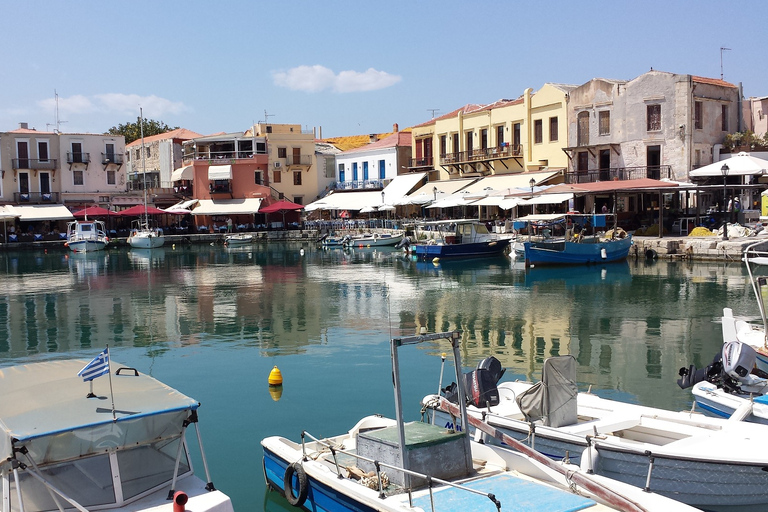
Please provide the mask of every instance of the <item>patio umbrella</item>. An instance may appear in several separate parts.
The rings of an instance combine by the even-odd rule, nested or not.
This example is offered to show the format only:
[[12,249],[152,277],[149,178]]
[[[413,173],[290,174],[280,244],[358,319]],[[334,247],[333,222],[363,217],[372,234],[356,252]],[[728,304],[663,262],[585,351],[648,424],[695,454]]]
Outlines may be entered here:
[[13,222],[17,218],[21,216],[8,210],[5,206],[0,206],[0,218],[3,222],[3,239],[6,244],[8,242],[5,239],[7,231],[6,226],[6,222],[9,220]]
[[118,215],[125,216],[131,216],[152,215],[165,214],[170,213],[152,206],[145,207],[144,205],[137,205],[122,211]]
[[724,164],[728,164],[728,176],[745,175],[761,175],[768,174],[768,160],[763,159],[751,156],[745,152],[741,152],[736,155],[724,160],[719,161],[690,171],[690,177],[723,177],[722,168]]
[[88,216],[94,217],[115,216],[119,216],[120,214],[116,212],[97,206],[89,206],[85,208],[77,211],[72,214],[75,218],[84,218]]
[[262,213],[267,214],[277,212],[281,212],[283,219],[283,227],[285,227],[285,213],[289,211],[294,211],[301,210],[305,206],[283,199],[260,209],[258,213]]

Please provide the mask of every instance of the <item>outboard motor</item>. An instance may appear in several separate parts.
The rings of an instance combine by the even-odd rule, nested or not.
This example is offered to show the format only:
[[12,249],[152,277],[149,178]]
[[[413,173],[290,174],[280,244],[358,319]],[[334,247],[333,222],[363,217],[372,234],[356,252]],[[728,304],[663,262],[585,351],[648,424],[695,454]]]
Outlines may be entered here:
[[711,364],[704,368],[698,370],[693,364],[686,368],[680,368],[679,372],[680,378],[677,382],[680,387],[685,389],[705,380],[731,393],[739,393],[741,385],[753,383],[755,377],[768,378],[768,374],[755,367],[756,353],[752,347],[741,342],[734,341],[725,343],[721,352],[716,355]]
[[[499,395],[497,385],[505,370],[500,363],[495,357],[491,356],[479,362],[476,369],[463,375],[465,388],[467,395],[465,399],[467,403],[479,408],[490,406],[494,406],[499,404]],[[458,391],[456,383],[452,383],[442,390],[447,400],[456,403],[458,402]]]
[[411,242],[410,238],[408,236],[404,236],[401,240],[395,247],[399,249],[400,248],[407,248],[410,246]]

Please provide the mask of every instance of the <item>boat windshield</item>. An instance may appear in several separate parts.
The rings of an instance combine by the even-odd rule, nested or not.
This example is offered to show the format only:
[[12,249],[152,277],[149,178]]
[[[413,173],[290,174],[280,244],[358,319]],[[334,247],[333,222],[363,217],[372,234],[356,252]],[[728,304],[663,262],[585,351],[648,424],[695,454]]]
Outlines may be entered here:
[[[67,495],[85,507],[90,507],[119,504],[113,482],[119,482],[122,499],[120,503],[131,500],[172,481],[175,461],[181,437],[116,451],[117,468],[110,470],[110,454],[104,453],[61,463],[40,467],[40,475],[54,487],[65,491]],[[20,473],[20,484],[24,501],[24,512],[39,512],[57,510],[56,504],[51,497],[51,494],[40,481],[25,471]],[[179,466],[179,477],[191,471],[187,453],[183,450]],[[16,486],[13,478],[10,478],[9,496],[16,496]],[[19,512],[16,499],[11,499],[11,512]],[[119,480],[113,480],[113,475],[119,475]]]

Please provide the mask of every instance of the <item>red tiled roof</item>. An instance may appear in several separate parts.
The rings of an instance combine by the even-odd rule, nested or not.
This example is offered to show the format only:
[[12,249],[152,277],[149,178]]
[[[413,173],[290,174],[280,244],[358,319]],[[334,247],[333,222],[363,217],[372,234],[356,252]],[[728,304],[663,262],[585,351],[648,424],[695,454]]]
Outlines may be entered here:
[[344,151],[343,154],[366,151],[374,149],[380,149],[401,146],[411,147],[411,132],[396,132],[378,141]]
[[723,80],[703,77],[697,76],[692,75],[692,80],[695,82],[706,84],[719,86],[733,88],[737,88],[737,86],[731,83],[727,82]]
[[56,132],[44,132],[32,129],[28,129],[18,128],[7,133],[26,134],[53,134]]
[[459,112],[463,112],[465,114],[473,112],[481,109],[485,107],[484,105],[474,104],[468,104],[466,105],[446,114],[439,116],[428,121],[415,126],[413,127],[416,128],[426,126],[434,123],[439,120],[448,119],[457,116]]
[[[195,138],[202,137],[202,135],[187,129],[179,128],[174,130],[150,136],[144,138],[145,143],[161,140],[173,139],[180,140],[190,140]],[[138,139],[125,146],[127,147],[141,145],[141,139]]]

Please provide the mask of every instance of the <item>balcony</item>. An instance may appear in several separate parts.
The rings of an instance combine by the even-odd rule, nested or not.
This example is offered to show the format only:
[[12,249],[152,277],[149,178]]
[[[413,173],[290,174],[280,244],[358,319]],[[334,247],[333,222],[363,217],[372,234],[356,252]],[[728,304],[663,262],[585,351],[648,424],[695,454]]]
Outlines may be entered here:
[[227,180],[216,180],[209,184],[209,192],[212,196],[222,194],[231,195],[232,193],[231,183]]
[[49,192],[45,193],[37,192],[30,192],[26,193],[14,192],[14,202],[18,204],[40,204],[59,203],[59,192]]
[[334,188],[338,190],[361,190],[366,189],[370,190],[374,189],[383,189],[385,185],[384,181],[379,179],[373,180],[362,180],[340,181],[336,182]]
[[479,162],[485,162],[510,158],[518,158],[522,157],[522,145],[512,145],[506,144],[499,147],[471,150],[453,153],[448,153],[440,156],[440,165],[446,165],[461,164]]
[[41,159],[21,158],[12,159],[12,169],[16,170],[19,169],[46,170],[53,170],[57,168],[57,159]]
[[90,154],[81,152],[67,152],[67,164],[79,163],[90,164]]
[[581,171],[566,171],[564,178],[566,184],[585,183],[591,183],[601,181],[610,181],[614,180],[619,181],[647,178],[658,180],[664,178],[670,179],[671,175],[671,165],[660,165],[658,166],[616,167],[601,169],[593,169]]
[[297,156],[289,155],[286,158],[286,166],[312,166],[312,159],[311,155],[301,155]]
[[102,164],[105,165],[112,164],[119,165],[123,165],[123,154],[107,153],[102,153]]
[[200,161],[209,161],[211,165],[229,163],[234,164],[236,159],[253,159],[260,155],[266,155],[266,149],[257,148],[257,151],[202,151],[198,153],[185,152],[182,157],[184,163],[188,164],[195,160]]
[[430,168],[433,167],[433,160],[432,156],[425,156],[427,157],[415,158],[411,158],[409,162],[409,168],[417,168],[426,167]]

